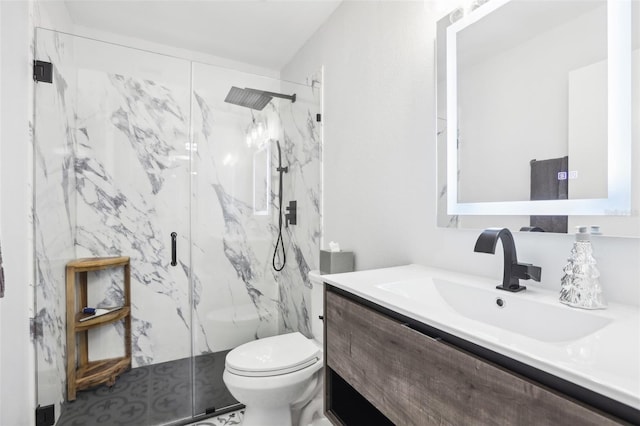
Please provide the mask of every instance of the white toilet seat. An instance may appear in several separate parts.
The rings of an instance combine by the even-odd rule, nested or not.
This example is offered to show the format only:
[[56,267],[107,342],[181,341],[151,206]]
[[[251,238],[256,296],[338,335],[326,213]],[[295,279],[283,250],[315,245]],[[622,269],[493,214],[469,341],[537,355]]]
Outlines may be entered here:
[[290,373],[268,376],[254,376],[238,375],[233,373],[226,368],[223,374],[223,377],[228,387],[230,386],[253,390],[258,392],[267,391],[272,391],[285,388],[297,384],[301,383],[313,376],[318,371],[322,369],[324,360],[320,359],[308,367]]
[[321,350],[314,342],[298,332],[294,332],[253,341],[242,345],[232,350],[226,357],[225,366],[226,370],[233,374],[249,377],[268,377],[292,373],[304,369],[313,365],[321,359]]
[[305,362],[291,367],[278,370],[270,371],[247,371],[234,368],[227,365],[226,368],[230,373],[235,374],[240,376],[251,377],[269,377],[292,373],[297,371],[302,370],[318,362],[320,358],[314,358]]
[[312,284],[311,331],[316,340],[310,339],[298,332],[265,338],[240,345],[227,354],[223,379],[230,393],[246,407],[243,426],[291,426],[300,422],[322,417],[323,355],[323,328],[321,319],[323,314],[323,284],[318,274],[310,273],[309,278]]

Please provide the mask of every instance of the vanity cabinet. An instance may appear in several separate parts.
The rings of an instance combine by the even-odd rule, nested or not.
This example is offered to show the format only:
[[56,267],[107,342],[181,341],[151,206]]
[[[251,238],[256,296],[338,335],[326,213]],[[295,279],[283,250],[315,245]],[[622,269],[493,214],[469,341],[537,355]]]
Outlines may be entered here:
[[384,314],[355,300],[348,294],[326,285],[325,296],[325,343],[326,415],[336,425],[368,424],[425,425],[532,425],[608,425],[619,424],[616,420],[588,406],[459,348],[436,337],[431,337],[410,327],[407,323]]

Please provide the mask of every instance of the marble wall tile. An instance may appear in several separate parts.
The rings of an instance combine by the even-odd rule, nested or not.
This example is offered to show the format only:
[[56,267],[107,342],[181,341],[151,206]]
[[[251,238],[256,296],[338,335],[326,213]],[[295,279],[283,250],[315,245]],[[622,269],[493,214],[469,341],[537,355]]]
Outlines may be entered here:
[[[74,257],[128,255],[132,258],[133,342],[133,365],[138,366],[191,356],[191,315],[188,271],[182,266],[189,264],[189,152],[185,146],[189,140],[189,62],[167,58],[44,30],[37,30],[37,57],[54,63],[54,80],[52,85],[39,84],[36,89],[36,122],[34,140],[35,172],[36,286],[37,322],[44,328],[36,334],[39,392],[38,400],[45,403],[62,401],[66,392],[65,337],[65,264]],[[110,273],[93,274],[90,278],[89,305],[112,306],[122,302],[121,271]],[[90,360],[121,355],[123,327],[119,324],[90,332]],[[179,266],[170,268],[170,234],[173,230],[179,234]],[[152,76],[142,65],[152,65]]]
[[[224,99],[231,86],[246,87],[262,87],[275,92],[278,81],[194,63],[193,127],[193,141],[197,149],[194,153],[192,189],[193,259],[194,277],[200,285],[194,304],[194,316],[207,337],[205,346],[200,337],[196,338],[196,350],[200,351],[229,349],[253,339],[278,334],[278,302],[277,283],[269,272],[271,241],[268,216],[254,215],[253,200],[253,157],[255,150],[246,145],[246,131],[253,118],[249,109],[225,103]],[[255,112],[255,117],[262,120],[262,113]]]
[[[134,366],[151,364],[190,356],[190,308],[188,276],[182,267],[171,267],[171,232],[178,232],[180,242],[179,262],[188,265],[188,202],[189,158],[184,145],[188,138],[188,99],[175,98],[172,87],[136,76],[106,73],[101,70],[81,68],[78,73],[77,158],[75,170],[77,182],[78,214],[76,249],[79,256],[125,255],[131,257],[132,291],[132,338]],[[101,297],[94,303],[110,306],[121,303],[121,285],[112,279],[99,280],[95,290]],[[109,328],[96,332],[91,346],[101,357],[116,356],[116,352],[106,354],[107,348],[118,347],[107,335]],[[188,85],[188,74],[185,67],[184,80]]]
[[[195,314],[207,336],[208,348],[216,350],[228,349],[253,339],[290,331],[300,331],[310,336],[307,272],[317,266],[320,238],[320,129],[314,118],[320,111],[320,93],[319,82],[307,85],[294,84],[199,64],[194,64],[193,140],[197,147],[197,154],[194,158],[193,211],[194,242],[193,260],[194,274],[203,285]],[[268,214],[256,214],[254,204],[254,158],[260,149],[247,145],[247,133],[254,121],[263,124],[266,130],[262,141],[271,158],[268,176],[270,187]],[[280,273],[272,267],[275,243],[278,235],[278,158],[276,141],[280,142],[283,166],[289,166],[289,172],[283,175],[283,205],[287,205],[290,200],[298,200],[299,218],[298,226],[283,227],[283,239],[288,263]],[[231,86],[246,87],[297,95],[297,103],[275,98],[261,112],[223,102]]]
[[[279,302],[281,310],[280,332],[299,331],[311,338],[310,295],[311,284],[308,278],[309,271],[318,269],[321,231],[321,122],[317,122],[317,116],[320,112],[321,83],[319,78],[314,78],[308,86],[283,83],[283,91],[287,93],[295,91],[297,95],[296,103],[280,103],[278,113],[282,126],[284,163],[289,165],[289,172],[284,177],[283,199],[286,206],[290,200],[296,200],[298,209],[298,225],[285,227],[285,240],[289,241],[287,249],[288,260],[284,270],[279,273],[274,273],[279,284]],[[274,190],[272,198],[274,215],[272,223],[277,223],[277,213],[276,205],[277,195]],[[277,177],[274,177],[274,189]]]
[[38,30],[36,37],[36,58],[54,63],[53,74],[53,84],[37,83],[35,91],[34,164],[34,200],[33,217],[35,228],[35,294],[37,309],[34,316],[37,326],[35,335],[38,383],[38,401],[60,404],[66,393],[66,379],[65,264],[75,256],[75,231],[76,219],[74,162],[75,158],[74,120],[75,112],[75,73],[73,45],[65,36],[50,31]]

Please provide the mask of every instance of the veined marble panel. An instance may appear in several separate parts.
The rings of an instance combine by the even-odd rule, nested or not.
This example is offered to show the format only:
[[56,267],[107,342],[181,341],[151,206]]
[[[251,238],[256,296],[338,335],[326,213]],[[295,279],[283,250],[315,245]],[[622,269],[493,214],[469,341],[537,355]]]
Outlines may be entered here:
[[75,159],[75,140],[74,123],[76,94],[73,43],[66,36],[50,31],[38,30],[36,36],[36,58],[54,63],[52,84],[38,83],[35,88],[34,169],[34,185],[35,199],[33,213],[35,229],[35,294],[37,309],[35,315],[36,331],[35,335],[38,383],[38,401],[60,404],[66,393],[66,379],[65,264],[75,256],[74,244],[76,219],[74,163]]
[[[311,284],[308,277],[308,271],[319,268],[319,253],[321,242],[321,169],[322,147],[322,123],[317,121],[317,114],[321,113],[321,83],[319,75],[310,78],[309,85],[299,85],[283,82],[282,89],[285,93],[296,92],[297,98],[295,103],[280,102],[277,111],[282,126],[283,156],[283,163],[289,166],[289,172],[284,177],[283,197],[285,206],[292,200],[297,200],[298,214],[298,225],[285,228],[285,241],[289,241],[287,249],[287,263],[282,272],[273,272],[279,284],[279,300],[281,311],[280,332],[299,331],[311,338],[311,307],[310,294]],[[277,187],[273,184],[273,224],[277,224]],[[278,180],[275,174],[274,182]]]
[[[201,295],[194,307],[200,331],[196,340],[196,349],[200,351],[228,349],[257,338],[295,330],[310,335],[307,271],[317,267],[320,238],[320,128],[315,119],[320,110],[319,81],[309,85],[299,85],[194,63],[193,138],[197,153],[194,158],[192,214],[193,232],[193,259],[194,275],[202,286]],[[270,168],[266,179],[270,179],[269,214],[255,212],[254,199],[254,156],[258,148],[247,144],[247,136],[252,125],[262,123],[265,129],[263,141],[271,152]],[[290,169],[283,177],[283,210],[290,200],[298,200],[299,225],[282,228],[287,264],[279,273],[272,268],[275,244],[278,234],[278,157],[276,140],[281,144],[283,165]],[[261,112],[223,102],[231,86],[245,87],[297,95],[297,103],[275,98]]]
[[277,81],[210,66],[194,63],[193,75],[194,87],[192,110],[194,153],[192,188],[193,260],[194,278],[201,288],[198,299],[194,301],[194,319],[201,331],[195,338],[195,350],[201,352],[225,350],[254,339],[278,334],[278,307],[277,284],[267,268],[271,249],[270,216],[253,214],[253,151],[246,143],[246,130],[252,119],[249,109],[225,103],[225,97],[232,85],[240,87],[258,87],[277,92]]
[[[189,109],[188,87],[190,78],[188,62],[93,42],[78,40],[77,45],[83,56],[78,62],[76,135],[78,148],[75,166],[78,219],[76,245],[78,257],[122,255],[131,257],[132,341],[134,367],[187,357],[191,354],[190,295],[187,265],[189,261]],[[90,335],[90,357],[103,358],[117,355],[122,346],[121,330],[116,325],[117,333],[105,326]],[[115,272],[102,279],[95,279],[93,302],[97,305],[113,306],[122,302],[121,284],[117,280],[119,272]],[[168,81],[162,81],[162,75],[148,75],[149,60],[160,69],[172,69],[181,79],[173,77]],[[178,266],[171,267],[171,231],[178,234]],[[122,64],[122,74],[115,73],[114,64]],[[104,71],[105,57],[110,60],[110,70]],[[97,52],[101,60],[93,59]]]
[[[38,84],[37,91],[35,140],[36,204],[34,211],[36,234],[36,271],[38,318],[45,328],[38,340],[39,388],[48,393],[48,382],[64,396],[65,372],[65,294],[64,265],[74,257],[127,255],[132,257],[133,345],[134,366],[186,357],[191,354],[190,293],[188,276],[189,252],[189,62],[133,50],[44,30],[38,30],[38,58],[54,63],[54,81],[52,85]],[[122,299],[121,271],[93,275],[90,280],[89,303],[96,306],[117,305]],[[95,359],[118,355],[122,350],[121,324],[92,332],[90,358]],[[170,232],[178,232],[179,266],[170,267]],[[41,395],[40,401],[52,401],[49,395]]]

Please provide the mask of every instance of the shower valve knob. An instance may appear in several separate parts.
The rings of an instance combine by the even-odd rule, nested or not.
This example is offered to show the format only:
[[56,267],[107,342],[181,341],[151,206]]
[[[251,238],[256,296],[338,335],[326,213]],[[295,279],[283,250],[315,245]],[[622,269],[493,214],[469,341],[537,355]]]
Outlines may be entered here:
[[289,202],[289,206],[286,207],[287,213],[285,214],[285,218],[287,225],[297,225],[297,202],[298,201],[294,200]]

